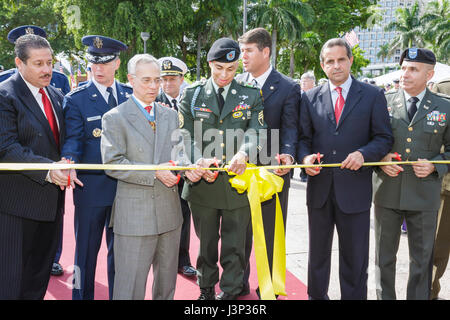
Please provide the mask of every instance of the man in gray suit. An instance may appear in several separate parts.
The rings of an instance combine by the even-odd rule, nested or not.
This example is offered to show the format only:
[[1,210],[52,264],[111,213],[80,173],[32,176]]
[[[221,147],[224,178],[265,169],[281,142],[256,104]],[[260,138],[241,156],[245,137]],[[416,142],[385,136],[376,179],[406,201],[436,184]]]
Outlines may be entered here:
[[[106,171],[108,175],[118,179],[117,191],[113,209],[113,228],[115,236],[114,248],[116,273],[113,299],[144,299],[148,273],[152,264],[154,273],[153,292],[153,299],[173,299],[177,275],[178,255],[182,217],[177,188],[177,176],[166,170],[156,171]],[[169,160],[175,160],[181,165],[191,165],[182,148],[175,149],[182,145],[172,139],[173,133],[179,126],[176,112],[155,102],[161,81],[159,64],[155,58],[147,54],[140,54],[133,57],[128,64],[128,79],[133,88],[133,94],[128,100],[105,114],[102,120],[103,130],[101,140],[102,159],[104,164],[159,164],[169,166]],[[200,180],[203,173],[200,169],[185,172],[186,177],[193,182]]]

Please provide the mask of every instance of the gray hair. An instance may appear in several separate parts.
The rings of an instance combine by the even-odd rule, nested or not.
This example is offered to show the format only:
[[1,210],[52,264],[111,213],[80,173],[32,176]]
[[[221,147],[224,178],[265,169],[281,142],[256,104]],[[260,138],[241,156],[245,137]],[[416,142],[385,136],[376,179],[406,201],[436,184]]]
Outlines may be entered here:
[[33,34],[27,34],[18,38],[15,43],[15,49],[14,49],[16,57],[17,57],[22,61],[26,63],[29,58],[30,58],[29,53],[29,49],[39,49],[48,48],[51,52],[53,56],[53,51],[50,44],[47,39],[37,35]]
[[128,74],[135,75],[136,71],[136,68],[138,64],[147,64],[154,63],[158,68],[159,71],[160,69],[160,65],[156,58],[149,54],[135,54],[129,61],[127,65]]
[[299,80],[302,80],[309,79],[314,81],[314,84],[316,80],[313,72],[311,71],[309,71],[301,75],[301,79]]
[[329,39],[323,46],[320,53],[320,60],[321,64],[324,60],[323,53],[326,50],[324,49],[330,48],[336,46],[341,46],[346,48],[347,56],[350,59],[352,56],[352,52],[351,48],[345,39],[339,38],[332,38],[334,39]]

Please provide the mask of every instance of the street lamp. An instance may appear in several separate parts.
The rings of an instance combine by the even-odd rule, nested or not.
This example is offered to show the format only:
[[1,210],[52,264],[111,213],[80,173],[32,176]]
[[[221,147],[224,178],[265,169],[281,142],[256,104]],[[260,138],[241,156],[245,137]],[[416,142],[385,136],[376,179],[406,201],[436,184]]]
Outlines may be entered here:
[[141,35],[141,37],[144,42],[144,53],[146,53],[146,41],[149,39],[150,35],[148,32],[141,32],[140,37]]

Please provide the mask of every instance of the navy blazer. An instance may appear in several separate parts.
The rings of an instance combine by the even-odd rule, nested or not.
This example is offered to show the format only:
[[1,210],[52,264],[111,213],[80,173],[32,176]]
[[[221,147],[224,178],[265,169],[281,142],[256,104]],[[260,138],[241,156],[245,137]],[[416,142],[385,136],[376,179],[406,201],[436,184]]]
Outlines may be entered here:
[[[64,116],[66,124],[65,142],[61,153],[63,157],[71,159],[77,163],[102,164],[100,144],[102,125],[102,116],[111,109],[93,82],[89,81],[88,83],[75,89],[65,96],[63,105],[64,109]],[[84,186],[82,187],[77,186],[74,190],[74,204],[93,207],[98,206],[111,206],[114,200],[116,190],[117,180],[106,175],[104,171],[84,170],[78,170],[77,173],[79,179],[83,182]],[[120,83],[116,80],[117,104],[119,105],[127,100],[132,91],[132,87]]]
[[[282,74],[273,68],[266,81],[261,89],[263,99],[264,111],[264,119],[267,124],[269,131],[267,142],[267,155],[271,155],[271,140],[270,129],[279,129],[279,153],[289,154],[296,160],[296,145],[298,138],[298,112],[301,96],[300,86],[290,78]],[[249,76],[247,72],[236,77],[236,80],[248,82]]]
[[[300,137],[298,153],[298,162],[302,162],[305,156],[319,152],[324,155],[322,159],[323,163],[341,163],[351,153],[358,150],[362,153],[365,162],[373,162],[380,161],[391,149],[394,141],[391,129],[386,99],[382,90],[374,86],[360,82],[353,78],[352,84],[349,91],[339,123],[336,125],[331,95],[328,83],[310,90],[303,94],[300,108]],[[323,168],[320,174],[308,177],[307,192],[307,205],[316,208],[321,208],[325,203],[333,186],[339,208],[346,213],[357,213],[370,210],[372,198],[372,167],[363,167],[355,171],[337,168]]]
[[[60,160],[60,151],[57,146],[47,118],[19,73],[18,72],[0,84],[0,161],[8,163],[51,163]],[[0,171],[0,212],[38,221],[54,221],[57,214],[61,208],[63,193],[59,187],[46,181],[48,170],[11,172],[5,171]],[[64,144],[64,123],[62,105],[63,97],[60,91],[51,86],[46,88],[59,124],[60,144]]]

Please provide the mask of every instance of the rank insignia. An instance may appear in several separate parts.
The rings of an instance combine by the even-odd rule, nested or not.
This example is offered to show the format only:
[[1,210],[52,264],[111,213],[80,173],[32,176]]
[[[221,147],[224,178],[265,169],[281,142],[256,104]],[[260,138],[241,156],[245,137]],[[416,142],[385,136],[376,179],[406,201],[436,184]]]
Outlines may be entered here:
[[182,113],[180,112],[178,112],[179,124],[179,128],[183,128],[184,124],[184,117]]
[[172,62],[169,60],[164,60],[162,64],[163,71],[164,70],[171,70],[172,66]]
[[25,29],[25,33],[28,34],[34,34],[34,30],[30,27],[29,27]]
[[261,126],[264,126],[264,116],[263,111],[260,111],[258,115],[258,121]]
[[230,51],[226,56],[227,60],[229,61],[233,61],[235,57],[236,52],[233,50],[234,51]]
[[93,136],[97,138],[101,136],[102,130],[98,128],[95,128],[92,132]]

